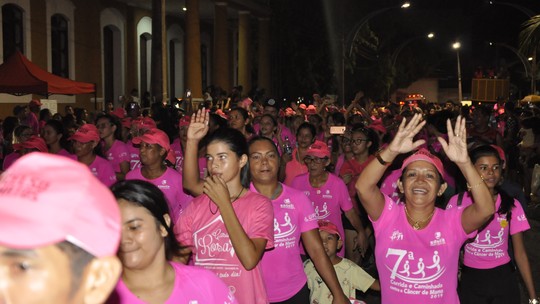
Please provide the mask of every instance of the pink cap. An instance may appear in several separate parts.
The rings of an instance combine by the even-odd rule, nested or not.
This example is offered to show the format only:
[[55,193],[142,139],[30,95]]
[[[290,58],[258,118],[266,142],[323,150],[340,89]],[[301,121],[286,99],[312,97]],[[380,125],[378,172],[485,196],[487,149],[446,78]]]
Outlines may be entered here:
[[315,114],[317,113],[316,111],[316,107],[313,105],[309,105],[306,109],[306,114],[309,115]]
[[85,143],[92,141],[99,142],[100,140],[99,134],[98,130],[95,125],[91,124],[84,124],[68,139],[80,142]]
[[377,132],[379,132],[385,134],[387,131],[383,124],[381,119],[375,119],[377,120],[373,120],[373,122],[367,127]]
[[140,128],[146,129],[150,129],[157,128],[156,122],[151,118],[149,117],[143,117],[138,121],[139,127]]
[[297,114],[296,113],[291,107],[287,107],[285,110],[284,116],[285,115],[287,117],[293,116]]
[[327,233],[339,235],[338,236],[338,238],[341,239],[341,236],[338,229],[336,225],[331,222],[327,220],[318,220],[319,230],[329,232]]
[[225,119],[228,120],[228,116],[223,110],[219,109],[217,110],[216,110],[215,114],[216,114]]
[[85,165],[63,156],[35,152],[25,155],[18,160],[0,177],[0,244],[11,248],[28,249],[51,245],[64,241],[68,241],[97,257],[116,255],[121,233],[121,219],[118,205],[110,190],[99,181]]
[[132,125],[132,119],[129,117],[124,117],[121,122],[121,123],[124,128],[126,128],[130,129]]
[[42,102],[38,99],[33,99],[29,102],[29,106],[37,106],[41,107],[43,105]]
[[176,159],[174,153],[171,148],[169,138],[167,134],[161,130],[156,128],[154,128],[145,132],[143,135],[133,138],[132,143],[137,145],[143,142],[150,144],[157,144],[163,148],[167,151],[167,155],[166,159],[175,165]]
[[307,109],[307,106],[306,105],[302,103],[302,104],[299,105],[299,108],[305,110]]
[[500,147],[498,145],[492,144],[491,147],[492,147],[496,150],[497,150],[499,157],[504,163],[506,163],[506,159],[504,150]]
[[15,151],[18,151],[24,149],[24,148],[29,149],[36,149],[40,152],[48,152],[48,149],[46,144],[44,140],[41,138],[35,135],[33,135],[26,141],[22,143],[14,144],[13,147]]
[[412,155],[405,159],[405,160],[402,165],[401,170],[403,171],[407,166],[413,162],[418,161],[425,161],[430,163],[434,165],[438,172],[442,175],[444,175],[444,170],[443,165],[440,159],[434,155],[430,153],[427,149],[423,148],[421,148],[416,152]]
[[179,121],[179,127],[182,127],[189,126],[191,120],[191,116],[187,115],[183,116]]
[[116,108],[115,110],[111,112],[111,114],[121,119],[122,119],[126,116],[126,112],[125,109],[121,108]]
[[327,145],[324,142],[317,140],[307,149],[306,155],[308,155],[313,156],[321,158],[326,158],[324,157],[330,158],[331,154],[329,149]]

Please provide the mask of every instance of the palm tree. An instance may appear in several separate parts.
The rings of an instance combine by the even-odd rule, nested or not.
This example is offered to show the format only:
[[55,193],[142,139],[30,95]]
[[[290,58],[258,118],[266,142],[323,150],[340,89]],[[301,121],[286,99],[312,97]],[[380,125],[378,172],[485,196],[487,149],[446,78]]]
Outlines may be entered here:
[[520,40],[520,49],[523,54],[530,54],[535,52],[540,42],[540,15],[534,16],[523,24],[523,30],[521,31],[519,36]]

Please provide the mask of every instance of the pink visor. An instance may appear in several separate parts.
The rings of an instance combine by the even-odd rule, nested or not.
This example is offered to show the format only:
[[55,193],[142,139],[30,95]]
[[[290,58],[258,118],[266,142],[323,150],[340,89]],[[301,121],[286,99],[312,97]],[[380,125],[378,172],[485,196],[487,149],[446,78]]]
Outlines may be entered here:
[[26,141],[22,143],[12,145],[15,151],[19,151],[23,149],[36,149],[40,152],[48,152],[48,149],[46,144],[44,140],[41,138],[35,135],[33,135]]
[[330,158],[331,154],[329,149],[328,148],[328,147],[324,142],[316,140],[308,149],[306,153],[306,155],[313,156],[320,158]]
[[331,234],[335,234],[338,235],[338,238],[341,239],[341,236],[338,229],[336,225],[331,222],[327,220],[318,220],[319,230],[321,231],[325,231]]
[[161,130],[156,128],[154,128],[149,130],[142,135],[132,139],[132,143],[137,145],[143,142],[150,144],[157,144],[163,148],[167,151],[167,155],[166,159],[175,165],[176,159],[174,153],[171,148],[169,138],[167,134]]
[[68,139],[80,142],[85,143],[92,141],[99,142],[100,140],[99,134],[98,130],[96,126],[92,124],[84,124]]
[[182,127],[189,126],[191,120],[191,116],[187,115],[185,116],[183,116],[179,121],[179,127]]
[[22,157],[13,164],[0,178],[0,244],[7,247],[19,249],[31,249],[55,244],[66,240],[97,257],[114,256],[117,250],[121,233],[121,219],[118,205],[110,190],[101,183],[85,165],[66,157],[45,153],[33,152]]
[[434,165],[438,172],[443,176],[444,176],[444,168],[442,163],[440,159],[434,155],[430,153],[427,149],[423,148],[421,148],[416,152],[412,155],[405,159],[405,160],[402,165],[401,169],[402,171],[410,164],[416,161],[425,161],[430,163]]

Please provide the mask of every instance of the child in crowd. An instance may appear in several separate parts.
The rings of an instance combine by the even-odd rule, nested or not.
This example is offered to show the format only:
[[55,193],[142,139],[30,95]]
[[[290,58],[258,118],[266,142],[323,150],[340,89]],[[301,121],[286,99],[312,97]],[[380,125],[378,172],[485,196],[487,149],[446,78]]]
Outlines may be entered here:
[[[343,245],[343,241],[336,225],[331,222],[323,220],[318,220],[319,231],[325,250],[333,265],[341,286],[345,294],[352,299],[356,298],[356,289],[360,290],[364,292],[370,289],[380,291],[379,281],[372,277],[359,266],[348,259],[337,256],[337,253]],[[304,265],[305,272],[308,278],[308,287],[310,290],[310,304],[317,304],[332,303],[332,294],[317,272],[312,261],[307,259]]]

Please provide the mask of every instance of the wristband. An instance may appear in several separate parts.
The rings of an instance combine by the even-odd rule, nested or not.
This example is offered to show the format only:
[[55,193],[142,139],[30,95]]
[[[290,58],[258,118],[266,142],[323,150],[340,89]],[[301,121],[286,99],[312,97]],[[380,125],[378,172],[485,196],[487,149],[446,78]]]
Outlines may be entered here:
[[540,301],[537,299],[529,299],[529,304],[540,304]]
[[379,151],[376,155],[376,157],[378,161],[381,165],[386,166],[390,164],[391,163],[384,160],[383,159],[380,154],[380,153]]

